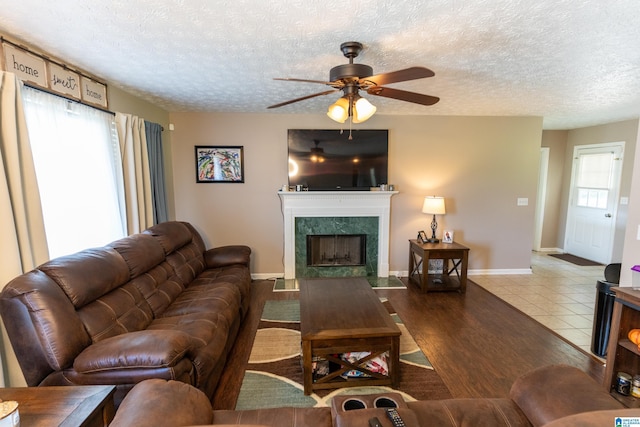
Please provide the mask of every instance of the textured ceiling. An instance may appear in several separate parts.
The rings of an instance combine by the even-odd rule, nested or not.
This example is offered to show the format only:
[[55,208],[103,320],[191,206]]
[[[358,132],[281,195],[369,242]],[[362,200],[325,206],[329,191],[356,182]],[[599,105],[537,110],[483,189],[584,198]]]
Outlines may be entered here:
[[520,115],[544,117],[544,129],[568,129],[640,117],[640,5],[637,0],[536,0],[187,0],[0,0],[0,31],[32,45],[53,56],[171,111],[302,113],[322,113],[340,94],[323,96],[267,111],[266,106],[329,89],[319,84],[273,81],[274,76],[328,81],[330,68],[347,62],[338,48],[342,42],[354,40],[363,43],[366,49],[354,61],[372,66],[375,74],[420,65],[434,70],[435,77],[391,85],[395,88],[439,96],[442,101],[430,107],[395,100],[368,96],[382,114],[449,115]]

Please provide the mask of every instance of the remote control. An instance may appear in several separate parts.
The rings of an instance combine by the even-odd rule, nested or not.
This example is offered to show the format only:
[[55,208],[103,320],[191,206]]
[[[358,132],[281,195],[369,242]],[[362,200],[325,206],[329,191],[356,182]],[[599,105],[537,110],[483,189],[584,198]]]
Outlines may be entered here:
[[396,408],[386,408],[385,411],[387,416],[390,420],[392,423],[394,427],[406,427]]
[[376,417],[372,417],[374,418],[369,419],[369,426],[372,427],[383,427],[378,418]]

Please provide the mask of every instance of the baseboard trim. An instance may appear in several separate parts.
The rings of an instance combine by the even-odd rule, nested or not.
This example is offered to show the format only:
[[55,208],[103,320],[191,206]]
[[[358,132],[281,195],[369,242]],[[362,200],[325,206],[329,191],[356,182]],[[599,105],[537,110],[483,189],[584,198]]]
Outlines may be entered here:
[[[468,270],[468,276],[481,275],[529,275],[533,273],[531,268],[527,268],[523,269],[472,269]],[[278,278],[283,278],[285,274],[281,273],[255,273],[251,274],[252,280],[274,280]],[[404,271],[390,271],[388,275],[399,277],[408,277],[408,270]]]
[[534,252],[546,253],[550,252],[557,253],[564,253],[564,250],[560,248],[541,248],[538,250]]
[[[471,269],[467,271],[468,276],[479,275],[528,275],[533,273],[531,268],[524,269]],[[397,277],[408,277],[408,271],[395,271],[390,273],[390,275],[394,275]]]
[[274,280],[278,278],[283,278],[285,273],[282,272],[278,273],[252,273],[250,277],[254,280]]
[[486,269],[468,270],[468,276],[479,275],[529,275],[533,273],[531,268],[526,268],[524,269]]

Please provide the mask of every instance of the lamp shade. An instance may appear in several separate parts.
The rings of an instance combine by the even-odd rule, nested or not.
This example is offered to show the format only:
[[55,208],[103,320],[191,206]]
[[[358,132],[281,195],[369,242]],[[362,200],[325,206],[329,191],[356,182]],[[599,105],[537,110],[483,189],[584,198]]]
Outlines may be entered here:
[[445,206],[445,202],[443,197],[431,196],[426,196],[424,200],[422,211],[423,213],[437,215],[441,215],[446,213]]
[[354,104],[353,123],[361,123],[369,119],[376,112],[377,108],[364,98],[360,97]]
[[333,120],[340,123],[344,123],[349,116],[349,100],[345,97],[341,97],[333,104],[329,106],[327,113],[328,116]]

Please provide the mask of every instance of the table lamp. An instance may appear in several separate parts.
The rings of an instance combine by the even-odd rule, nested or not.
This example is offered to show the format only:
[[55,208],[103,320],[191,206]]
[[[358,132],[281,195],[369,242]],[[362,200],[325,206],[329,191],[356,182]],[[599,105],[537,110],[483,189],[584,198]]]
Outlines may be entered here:
[[432,236],[427,242],[433,243],[437,243],[440,241],[436,237],[436,233],[437,225],[436,216],[437,214],[442,215],[446,213],[445,208],[445,203],[443,197],[430,196],[426,196],[424,200],[422,211],[424,213],[433,215],[433,218],[431,222]]

